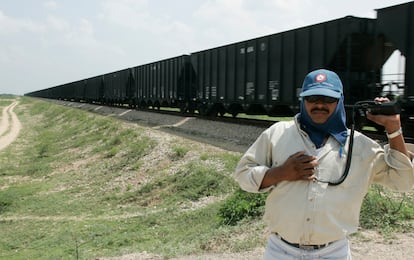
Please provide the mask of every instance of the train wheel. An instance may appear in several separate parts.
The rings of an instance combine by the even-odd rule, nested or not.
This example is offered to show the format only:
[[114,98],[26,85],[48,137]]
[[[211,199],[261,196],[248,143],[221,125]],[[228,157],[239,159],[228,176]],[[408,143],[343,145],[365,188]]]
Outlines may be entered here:
[[199,105],[198,110],[199,114],[203,116],[207,116],[208,114],[208,109],[206,105]]
[[188,109],[187,110],[187,105],[185,103],[181,103],[179,106],[180,113],[185,114],[186,113]]

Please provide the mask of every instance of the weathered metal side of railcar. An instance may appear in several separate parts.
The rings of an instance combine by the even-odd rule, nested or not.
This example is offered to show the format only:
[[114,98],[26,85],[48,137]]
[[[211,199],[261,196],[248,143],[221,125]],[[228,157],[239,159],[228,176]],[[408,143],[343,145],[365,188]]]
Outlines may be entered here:
[[139,107],[150,107],[155,108],[166,107],[179,108],[183,110],[191,109],[189,105],[194,94],[192,79],[194,78],[190,61],[189,55],[183,55],[175,57],[139,66],[133,68],[134,82],[134,86],[131,92],[132,98]]
[[103,99],[105,104],[112,105],[122,105],[128,102],[127,89],[131,86],[129,86],[131,74],[131,68],[121,70],[108,73],[103,75]]
[[104,84],[103,77],[104,76],[101,75],[97,76],[86,79],[86,83],[84,93],[84,101],[90,103],[103,103],[104,89]]
[[355,91],[356,88],[372,85],[378,80],[376,76],[380,71],[380,66],[371,61],[374,54],[371,50],[375,43],[375,19],[350,17],[339,19],[297,29],[197,52],[191,54],[192,63],[196,74],[197,94],[200,110],[207,114],[228,112],[235,115],[241,112],[252,114],[263,114],[283,116],[290,116],[297,112],[299,100],[298,95],[304,77],[309,71],[319,68],[326,68],[336,71],[344,81],[346,98],[351,102],[361,99],[361,94],[365,97],[371,96],[371,90]]
[[400,86],[404,92],[403,97],[400,97],[399,101],[403,109],[402,115],[402,123],[404,131],[407,136],[414,136],[414,1],[377,10],[377,24],[378,36],[384,38],[384,44],[385,44],[394,50],[399,50],[405,58],[404,82]]
[[380,9],[377,10],[377,17],[378,35],[385,38],[384,44],[386,44],[394,50],[398,49],[406,59],[404,83],[405,88],[404,95],[405,98],[414,99],[414,1],[407,3],[398,5]]

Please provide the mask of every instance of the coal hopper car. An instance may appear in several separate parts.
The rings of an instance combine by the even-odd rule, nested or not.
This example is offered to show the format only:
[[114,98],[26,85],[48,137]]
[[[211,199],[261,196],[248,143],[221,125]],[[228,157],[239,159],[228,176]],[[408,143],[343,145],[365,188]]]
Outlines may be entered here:
[[222,114],[226,112],[236,115],[240,113],[255,114],[267,114],[273,116],[290,116],[298,111],[299,100],[298,96],[303,79],[309,71],[319,68],[326,68],[337,72],[344,81],[346,97],[349,104],[362,98],[372,97],[373,93],[369,86],[376,82],[381,69],[380,64],[375,64],[374,59],[375,53],[371,50],[375,45],[375,20],[366,18],[347,17],[301,28],[202,51],[190,54],[196,76],[197,94],[199,110],[207,114]]
[[[243,41],[162,60],[93,77],[25,94],[30,96],[52,98],[139,108],[159,108],[164,107],[179,108],[182,112],[206,115],[222,115],[226,113],[236,116],[241,113],[276,116],[291,116],[298,112],[300,88],[304,77],[309,71],[320,68],[326,68],[337,72],[344,84],[345,103],[349,116],[355,103],[362,100],[372,100],[377,96],[384,95],[384,88],[387,84],[383,77],[384,65],[395,51],[399,50],[405,59],[403,80],[398,83],[398,93],[386,93],[400,104],[403,127],[407,135],[414,136],[414,1],[404,4],[378,9],[376,19],[349,16],[334,20]],[[363,113],[356,113],[357,128],[361,128],[368,123]]]
[[[402,124],[406,136],[414,137],[414,1],[377,10],[377,37],[382,40],[380,43],[387,47],[390,51],[399,50],[401,54],[405,59],[403,77],[403,81],[398,83],[398,88],[403,92],[397,97],[402,109]],[[387,58],[386,54],[383,58]]]

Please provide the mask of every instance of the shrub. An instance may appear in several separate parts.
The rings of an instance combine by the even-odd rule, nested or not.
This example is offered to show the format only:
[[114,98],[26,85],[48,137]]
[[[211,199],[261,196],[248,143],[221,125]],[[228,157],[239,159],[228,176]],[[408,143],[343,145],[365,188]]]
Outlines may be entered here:
[[172,156],[173,161],[174,160],[177,160],[183,158],[187,153],[190,149],[189,147],[175,146],[173,147],[172,148],[172,149],[174,153]]
[[223,204],[220,208],[218,214],[219,219],[221,224],[228,225],[236,225],[240,221],[246,218],[255,218],[260,216],[263,214],[265,202],[267,194],[248,193],[238,188],[235,193],[225,200]]
[[1,199],[0,202],[0,214],[1,214],[7,211],[10,206],[12,205],[12,201],[7,199]]
[[396,230],[404,228],[404,222],[414,218],[414,206],[411,199],[402,193],[402,197],[397,197],[397,193],[393,193],[383,187],[378,185],[373,185],[364,200],[361,211],[361,218],[360,223],[363,228],[372,229],[379,229],[383,231],[390,230]]

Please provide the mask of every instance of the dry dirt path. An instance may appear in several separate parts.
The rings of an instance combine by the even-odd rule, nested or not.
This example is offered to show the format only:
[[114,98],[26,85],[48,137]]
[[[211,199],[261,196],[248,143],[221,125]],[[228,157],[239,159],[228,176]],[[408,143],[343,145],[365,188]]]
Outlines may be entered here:
[[9,106],[3,108],[2,113],[0,124],[0,150],[4,149],[5,148],[9,145],[16,139],[19,134],[21,127],[22,127],[20,122],[17,116],[14,112],[14,108],[18,105],[18,100],[14,100]]
[[[414,233],[400,234],[396,234],[395,239],[385,240],[381,235],[374,231],[361,231],[361,238],[351,238],[351,248],[353,260],[414,260]],[[171,260],[233,260],[237,259],[248,260],[259,260],[263,258],[264,248],[257,248],[256,250],[237,253],[215,253],[200,255],[192,255],[179,257],[170,259]],[[161,256],[144,252],[140,252],[116,257],[100,258],[98,259],[111,260],[160,260],[165,258]]]

